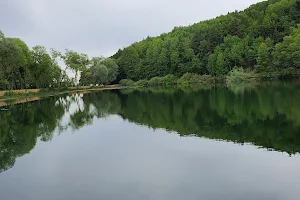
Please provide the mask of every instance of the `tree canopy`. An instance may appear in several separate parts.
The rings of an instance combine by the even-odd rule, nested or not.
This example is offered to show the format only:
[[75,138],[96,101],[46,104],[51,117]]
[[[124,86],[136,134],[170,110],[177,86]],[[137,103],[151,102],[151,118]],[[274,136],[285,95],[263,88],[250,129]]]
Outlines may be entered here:
[[199,74],[206,74],[219,76],[226,74],[236,66],[246,68],[260,72],[269,72],[280,71],[287,68],[300,68],[299,33],[297,26],[300,22],[300,0],[268,0],[251,6],[245,10],[240,12],[237,11],[220,16],[214,19],[205,21],[186,27],[176,27],[169,33],[165,33],[157,37],[148,37],[142,41],[134,43],[130,46],[118,51],[112,58],[116,59],[121,71],[117,80],[126,79],[131,79],[135,81],[142,79],[150,79],[156,76],[162,77],[168,74],[172,74],[179,77],[188,72]]
[[[116,80],[118,73],[118,66],[113,59],[100,57],[97,57],[89,59],[88,55],[67,49],[65,52],[60,52],[52,48],[49,53],[45,47],[39,45],[35,46],[30,49],[25,42],[18,38],[7,38],[0,30],[0,90],[5,90],[24,89],[35,88],[64,87],[78,84],[78,78],[82,72],[81,84],[108,84],[113,82]],[[68,75],[67,70],[72,70],[75,74],[75,78],[70,78]]]
[[96,57],[92,59],[91,60],[89,67],[82,71],[81,76],[80,83],[81,85],[98,84],[106,84],[111,83],[115,81],[119,72],[118,71],[118,66],[113,59],[109,58],[105,59],[101,57]]

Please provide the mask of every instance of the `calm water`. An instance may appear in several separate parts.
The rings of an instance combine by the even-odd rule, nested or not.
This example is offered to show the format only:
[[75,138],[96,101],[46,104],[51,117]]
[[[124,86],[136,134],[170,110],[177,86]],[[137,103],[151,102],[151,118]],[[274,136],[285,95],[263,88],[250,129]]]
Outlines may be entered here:
[[197,200],[213,200],[218,199],[227,200],[251,200],[255,199],[270,200],[298,200],[300,196],[300,102],[300,85],[288,83],[275,83],[245,88],[228,88],[220,87],[209,89],[192,88],[127,90],[105,91],[86,94],[52,97],[32,102],[2,107],[0,114],[0,199],[7,200],[70,200],[97,200],[101,199],[110,200]]

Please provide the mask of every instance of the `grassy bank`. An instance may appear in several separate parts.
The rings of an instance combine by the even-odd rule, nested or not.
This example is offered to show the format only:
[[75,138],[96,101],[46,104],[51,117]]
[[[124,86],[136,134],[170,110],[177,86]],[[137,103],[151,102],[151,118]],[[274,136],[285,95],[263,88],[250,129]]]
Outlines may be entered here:
[[226,76],[222,76],[200,75],[192,73],[187,73],[180,77],[175,76],[170,74],[163,77],[154,77],[149,80],[145,80],[133,81],[129,79],[124,79],[120,81],[120,86],[132,87],[155,86],[165,86],[178,85],[182,86],[189,85],[211,85],[223,83],[229,85],[233,85],[243,83],[247,83],[253,81],[258,81],[281,80],[286,80],[299,79],[300,74],[293,70],[285,69],[287,70],[268,72],[260,73],[256,73],[246,70],[242,68],[234,67]]
[[40,97],[44,97],[69,93],[79,92],[84,91],[91,91],[104,90],[119,89],[122,87],[119,85],[109,85],[105,86],[91,86],[93,87],[87,86],[83,86],[67,88],[61,88],[41,89],[34,89],[22,90],[18,90],[0,91],[0,101],[7,101],[12,100],[25,98]]

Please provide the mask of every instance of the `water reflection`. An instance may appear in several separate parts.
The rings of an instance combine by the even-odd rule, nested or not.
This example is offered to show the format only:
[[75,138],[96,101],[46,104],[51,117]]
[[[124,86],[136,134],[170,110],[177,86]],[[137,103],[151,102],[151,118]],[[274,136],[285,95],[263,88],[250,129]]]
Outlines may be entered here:
[[27,103],[5,106],[6,110],[0,111],[0,173],[14,166],[16,158],[28,153],[34,148],[38,140],[46,142],[52,140],[54,132],[63,133],[68,129],[75,131],[92,124],[96,118],[104,118],[116,114],[131,122],[147,126],[155,129],[160,128],[178,133],[182,136],[194,135],[211,139],[228,141],[242,144],[250,143],[261,148],[285,152],[292,155],[300,152],[300,111],[299,106],[300,92],[298,84],[284,83],[277,83],[253,86],[249,88],[231,88],[219,87],[202,89],[198,88],[159,88],[112,91],[105,91],[83,94],[78,94],[47,98]]

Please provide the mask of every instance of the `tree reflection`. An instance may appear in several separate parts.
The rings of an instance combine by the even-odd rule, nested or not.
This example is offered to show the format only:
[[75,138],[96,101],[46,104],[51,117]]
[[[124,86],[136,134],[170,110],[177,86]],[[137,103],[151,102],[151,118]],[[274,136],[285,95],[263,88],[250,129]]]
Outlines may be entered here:
[[50,141],[55,133],[62,133],[68,129],[77,130],[85,126],[93,124],[95,119],[108,117],[110,115],[116,114],[134,123],[145,125],[154,128],[161,128],[171,131],[176,131],[182,136],[194,135],[207,138],[228,141],[242,144],[249,143],[265,148],[285,152],[291,155],[300,152],[300,112],[298,100],[300,96],[299,86],[295,84],[285,84],[268,83],[249,87],[236,89],[223,87],[207,88],[172,88],[124,90],[94,92],[81,95],[77,94],[46,98],[38,101],[6,106],[7,110],[0,111],[0,172],[11,168],[14,164],[16,158],[28,153],[34,148],[38,139],[45,142]]

